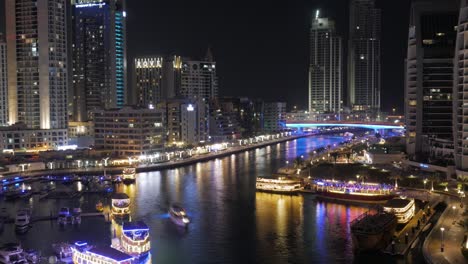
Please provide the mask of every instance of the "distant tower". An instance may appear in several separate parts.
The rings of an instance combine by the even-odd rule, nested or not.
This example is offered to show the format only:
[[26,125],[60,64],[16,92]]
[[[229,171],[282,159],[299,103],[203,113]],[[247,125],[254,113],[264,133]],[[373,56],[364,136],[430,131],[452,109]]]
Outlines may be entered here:
[[134,63],[134,76],[135,80],[134,83],[136,91],[136,102],[138,106],[153,109],[162,99],[162,89],[163,67],[163,58],[155,56],[148,56],[142,57],[135,58]]
[[349,104],[352,110],[376,113],[380,112],[381,74],[381,61],[380,50],[381,28],[381,10],[376,8],[374,0],[351,0],[350,9],[350,27],[348,57],[348,74]]
[[320,18],[319,10],[317,10],[311,26],[310,37],[310,54],[309,77],[309,113],[340,113],[342,109],[342,38],[336,35],[334,21],[328,18]]
[[[458,7],[455,1],[451,0],[443,1],[433,0],[431,1],[414,1],[411,7],[409,31],[405,75],[405,111],[406,133],[406,145],[407,153],[411,159],[424,161],[430,157],[430,151],[447,142],[451,144],[453,135],[452,128],[453,117],[452,112],[454,52],[455,46]],[[443,159],[448,160],[450,155],[444,155]]]
[[97,108],[121,108],[127,101],[127,95],[126,82],[127,78],[126,67],[126,16],[124,0],[75,0],[72,7],[72,27],[73,35],[72,39],[73,53],[73,120],[78,121],[85,121],[92,118],[92,111]]
[[7,80],[7,56],[6,43],[3,38],[3,36],[0,32],[0,126],[4,126],[8,124],[8,92],[7,87],[8,89]]
[[8,76],[8,98],[9,124],[21,122],[31,129],[63,129],[60,139],[66,141],[66,131],[68,123],[67,112],[67,103],[68,81],[67,68],[69,64],[67,56],[67,23],[66,0],[6,0],[6,21]]

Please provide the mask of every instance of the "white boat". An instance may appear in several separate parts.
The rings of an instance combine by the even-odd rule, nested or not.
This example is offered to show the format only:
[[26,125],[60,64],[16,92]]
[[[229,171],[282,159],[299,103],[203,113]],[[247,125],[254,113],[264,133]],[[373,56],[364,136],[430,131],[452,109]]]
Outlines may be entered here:
[[15,227],[16,231],[21,232],[25,232],[29,229],[30,223],[30,210],[28,209],[20,209],[22,210],[18,210],[15,219]]
[[122,234],[121,238],[120,247],[121,251],[130,255],[138,257],[140,260],[148,257],[151,246],[148,226],[142,221],[135,222],[125,222],[122,227]]
[[81,224],[81,208],[74,208],[72,212],[71,218],[72,224]]
[[25,257],[23,250],[19,244],[13,243],[7,243],[0,247],[0,263],[5,264],[24,264],[28,263],[28,262]]
[[111,210],[113,215],[116,216],[125,216],[129,214],[130,212],[130,199],[128,195],[124,193],[117,193],[112,196],[111,201]]
[[135,176],[136,174],[136,168],[132,167],[128,167],[123,170],[122,181],[125,183],[131,183],[135,182],[136,178]]
[[52,244],[52,247],[56,255],[58,260],[60,260],[60,262],[69,263],[73,263],[73,252],[70,244],[64,243],[55,243],[57,244]]
[[409,222],[414,215],[415,213],[415,204],[414,199],[411,199],[395,198],[390,200],[384,205],[383,210],[386,212],[396,214],[397,218],[399,224],[405,224]]
[[67,223],[68,219],[69,215],[70,217],[70,212],[69,208],[65,207],[63,207],[59,210],[58,219],[58,223],[62,225],[65,225]]
[[117,264],[133,264],[139,263],[138,258],[127,254],[111,247],[96,247],[90,246],[85,242],[77,242],[72,246],[73,256],[73,263],[78,263],[82,264],[86,263],[90,264],[94,263]]
[[188,227],[190,220],[187,216],[186,212],[184,208],[176,204],[172,204],[169,211],[169,216],[172,222],[179,226],[186,227]]
[[273,178],[265,178],[257,177],[256,184],[256,190],[259,191],[276,193],[293,194],[303,189],[302,184],[300,180],[293,179],[285,177],[279,177],[275,179]]

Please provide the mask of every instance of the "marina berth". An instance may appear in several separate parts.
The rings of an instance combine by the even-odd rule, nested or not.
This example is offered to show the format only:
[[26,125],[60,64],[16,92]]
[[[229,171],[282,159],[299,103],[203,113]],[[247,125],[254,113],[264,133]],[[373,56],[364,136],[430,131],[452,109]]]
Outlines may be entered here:
[[409,222],[414,215],[415,213],[415,204],[414,199],[395,198],[395,199],[390,200],[384,205],[383,210],[386,212],[395,214],[397,218],[399,224],[405,224]]
[[256,184],[256,190],[259,191],[276,193],[293,194],[303,189],[302,182],[301,180],[295,179],[293,178],[280,176],[276,178],[265,178],[257,177]]

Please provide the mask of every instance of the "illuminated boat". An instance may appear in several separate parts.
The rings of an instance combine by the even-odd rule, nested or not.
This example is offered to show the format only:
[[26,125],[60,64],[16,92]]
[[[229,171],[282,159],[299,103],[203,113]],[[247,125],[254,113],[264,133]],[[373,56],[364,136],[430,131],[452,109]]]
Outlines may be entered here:
[[136,257],[127,254],[111,247],[96,247],[90,246],[85,242],[77,242],[72,246],[73,258],[73,263],[78,264],[134,264],[139,262]]
[[392,213],[396,215],[398,223],[401,224],[405,224],[409,222],[414,215],[415,213],[415,204],[414,199],[408,199],[397,198],[390,200],[384,205],[383,210],[388,213]]
[[22,210],[18,210],[15,219],[15,230],[20,233],[24,233],[25,232],[29,229],[30,225],[30,221],[31,211],[28,209],[20,209]]
[[19,244],[13,243],[7,243],[0,247],[0,263],[9,264],[24,264],[22,263],[27,264],[28,262],[25,257],[25,253]]
[[135,182],[136,178],[135,176],[136,174],[136,168],[132,167],[128,167],[123,170],[122,181],[125,183],[131,183]]
[[135,257],[142,263],[146,263],[146,262],[150,257],[150,253],[149,253],[151,246],[148,226],[142,221],[136,222],[124,222],[122,226],[122,234],[120,239],[113,239],[113,247],[125,253]]
[[390,214],[385,212],[366,212],[355,219],[350,223],[352,236],[353,246],[354,250],[362,252],[367,251],[377,251],[385,248],[391,241],[397,225],[397,218],[394,214]]
[[374,183],[364,183],[358,184],[354,182],[347,182],[349,183],[334,181],[317,181],[314,185],[318,199],[340,202],[351,203],[373,203],[382,204],[396,197],[392,189],[382,187],[380,184]]
[[58,223],[62,225],[65,225],[67,223],[68,219],[70,216],[70,212],[69,208],[65,207],[63,207],[59,210],[58,217]]
[[189,218],[187,216],[185,209],[179,205],[175,204],[172,204],[169,211],[169,216],[172,222],[179,226],[184,227],[188,227],[188,226],[190,222]]
[[130,199],[128,195],[124,193],[117,193],[112,196],[111,201],[112,207],[111,205],[112,214],[115,216],[125,216],[129,214],[130,212]]
[[257,177],[256,184],[256,189],[257,191],[288,194],[293,194],[303,189],[302,182],[298,180],[286,177],[279,177],[276,179],[263,178]]

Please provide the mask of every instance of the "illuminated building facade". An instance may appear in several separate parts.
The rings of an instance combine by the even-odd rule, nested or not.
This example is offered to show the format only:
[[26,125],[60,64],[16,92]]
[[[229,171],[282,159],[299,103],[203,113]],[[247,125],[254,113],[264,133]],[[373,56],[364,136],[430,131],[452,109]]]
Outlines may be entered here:
[[44,151],[58,148],[58,147],[67,145],[68,140],[65,133],[61,130],[47,129],[30,129],[24,124],[19,123],[6,127],[0,127],[0,149],[7,149],[17,151],[23,151],[27,150],[36,151]]
[[381,69],[380,41],[381,35],[381,10],[375,7],[375,0],[351,0],[350,7],[350,23],[348,55],[348,74],[349,104],[354,111],[366,111],[376,113],[380,112]]
[[186,99],[174,98],[161,102],[158,106],[158,108],[162,109],[166,114],[167,145],[195,145],[206,142],[209,138],[208,134],[209,130],[208,105],[204,99]]
[[162,57],[139,57],[134,59],[134,86],[136,90],[136,104],[141,107],[150,108],[154,108],[161,100],[163,95],[162,92],[163,65],[163,61],[164,61]]
[[188,59],[182,59],[181,70],[181,80],[180,87],[176,91],[176,95],[179,96],[189,98],[199,98],[210,99],[218,97],[218,79],[216,73],[216,63],[214,61],[210,51],[209,50],[205,59],[201,61],[197,61]]
[[95,149],[100,150],[108,151],[119,156],[124,156],[146,155],[161,151],[164,146],[164,128],[165,116],[164,111],[153,109],[145,109],[128,107],[124,107],[119,109],[97,110],[94,113],[94,123]]
[[124,0],[74,0],[72,7],[72,19],[73,81],[72,117],[74,121],[86,121],[91,119],[93,110],[100,108],[120,108],[126,103],[127,97],[126,81],[127,83],[126,62],[126,13]]
[[342,109],[342,42],[341,37],[337,36],[335,30],[335,22],[328,18],[321,18],[318,9],[312,23],[310,34],[310,52],[309,75],[309,113],[340,113]]
[[0,126],[4,126],[8,125],[8,97],[7,68],[7,56],[6,43],[0,33]]
[[406,147],[408,155],[412,159],[425,162],[429,159],[453,160],[453,155],[434,156],[432,150],[440,145],[445,144],[453,138],[453,77],[454,57],[458,7],[455,1],[417,1],[412,4],[409,31],[405,75],[405,112],[406,134]]
[[50,133],[57,135],[51,139],[58,141],[47,143],[51,146],[59,146],[67,142],[67,97],[68,85],[67,32],[66,24],[67,20],[66,0],[45,0],[41,1],[29,0],[5,0],[6,18],[7,52],[8,104],[9,124],[21,123],[25,124],[27,129],[38,130],[50,130]]

